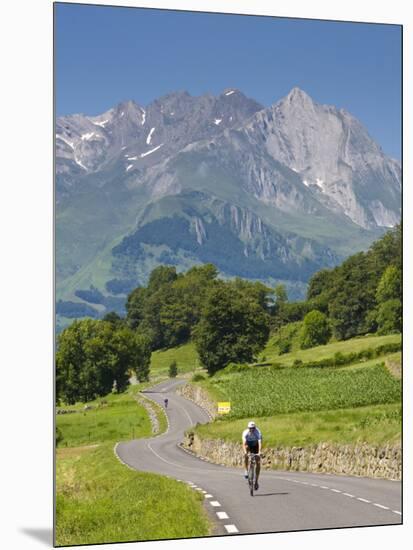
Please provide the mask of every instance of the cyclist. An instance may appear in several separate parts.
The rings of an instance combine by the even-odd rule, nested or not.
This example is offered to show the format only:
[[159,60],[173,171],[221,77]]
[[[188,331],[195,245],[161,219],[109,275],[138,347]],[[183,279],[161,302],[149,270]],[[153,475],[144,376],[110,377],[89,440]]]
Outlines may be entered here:
[[168,398],[165,398],[164,401],[164,405],[166,409],[168,405]]
[[[254,421],[249,421],[247,429],[243,430],[242,437],[242,441],[244,449],[245,478],[248,479],[248,456],[249,452],[260,455],[261,451],[262,441],[262,436],[260,430],[256,426]],[[254,490],[258,490],[259,486],[258,484],[258,480],[260,472],[260,456],[257,456],[256,465],[256,478]]]

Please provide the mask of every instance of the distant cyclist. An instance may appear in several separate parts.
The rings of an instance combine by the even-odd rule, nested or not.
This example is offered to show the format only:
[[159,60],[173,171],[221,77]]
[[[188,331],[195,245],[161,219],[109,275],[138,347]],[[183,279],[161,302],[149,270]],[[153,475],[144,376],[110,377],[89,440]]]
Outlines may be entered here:
[[168,398],[165,398],[164,401],[164,405],[166,409],[168,405]]
[[[245,478],[248,479],[248,457],[249,453],[252,453],[260,455],[261,451],[262,443],[262,435],[259,429],[256,426],[254,421],[249,421],[247,429],[243,430],[242,437],[242,441],[244,449]],[[260,472],[260,456],[257,456],[256,467],[256,478],[254,490],[258,490],[259,486],[258,484],[258,480]]]

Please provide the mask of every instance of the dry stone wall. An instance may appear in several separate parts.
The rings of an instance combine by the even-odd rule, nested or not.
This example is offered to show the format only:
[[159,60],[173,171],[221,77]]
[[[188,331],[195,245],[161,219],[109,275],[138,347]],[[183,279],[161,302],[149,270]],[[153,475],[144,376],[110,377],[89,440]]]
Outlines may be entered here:
[[[267,469],[278,469],[288,471],[305,471],[315,473],[325,473],[360,476],[397,480],[401,480],[401,446],[397,445],[372,446],[364,443],[353,445],[338,445],[322,443],[316,445],[305,447],[263,448],[262,468]],[[183,446],[198,455],[220,464],[237,467],[243,465],[243,451],[241,443],[228,442],[223,440],[216,440],[202,439],[196,434],[188,433],[184,442]]]
[[[316,473],[325,473],[360,476],[397,480],[401,480],[402,466],[402,453],[400,444],[377,446],[370,445],[363,443],[352,445],[342,445],[326,443],[320,443],[315,445],[303,447],[263,448],[262,468],[267,469],[278,469],[288,471],[304,471]],[[243,465],[243,451],[241,442],[237,443],[220,440],[201,439],[198,435],[192,432],[188,432],[182,446],[198,455],[217,463],[235,467]],[[216,403],[212,401],[207,392],[200,387],[188,384],[177,390],[180,394],[196,403],[208,411],[213,419],[217,416]]]
[[185,385],[177,389],[177,393],[190,400],[194,402],[201,407],[206,410],[213,419],[217,416],[217,407],[216,403],[212,400],[207,392],[203,388],[189,384],[185,384]]

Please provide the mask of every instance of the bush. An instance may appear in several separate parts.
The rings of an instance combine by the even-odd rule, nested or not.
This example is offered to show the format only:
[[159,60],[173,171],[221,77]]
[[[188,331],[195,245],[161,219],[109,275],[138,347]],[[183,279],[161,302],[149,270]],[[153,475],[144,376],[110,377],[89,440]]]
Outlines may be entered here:
[[196,382],[200,381],[205,380],[205,376],[199,373],[197,373],[193,375],[191,380],[192,382]]
[[178,369],[176,361],[175,360],[170,364],[169,369],[169,376],[170,378],[174,378],[176,377],[178,373]]
[[301,367],[303,365],[303,361],[300,359],[295,359],[293,363],[293,367]]
[[305,349],[320,345],[326,344],[330,338],[331,332],[328,319],[326,315],[319,311],[313,310],[304,317],[301,339],[301,348]]

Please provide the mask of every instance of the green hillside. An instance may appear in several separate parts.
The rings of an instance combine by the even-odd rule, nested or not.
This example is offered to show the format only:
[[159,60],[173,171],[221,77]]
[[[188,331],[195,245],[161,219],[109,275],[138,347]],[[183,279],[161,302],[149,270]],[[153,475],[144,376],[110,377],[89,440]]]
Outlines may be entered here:
[[[196,383],[209,393],[213,401],[231,401],[231,413],[218,418],[212,423],[196,427],[195,431],[200,437],[233,441],[238,441],[249,419],[254,419],[264,434],[264,446],[302,446],[326,442],[344,444],[353,444],[361,441],[376,445],[400,442],[401,412],[400,352],[384,354],[378,358],[350,363],[344,366],[317,368],[305,367],[305,362],[333,358],[337,352],[347,355],[353,352],[376,349],[386,344],[400,344],[400,335],[370,336],[347,340],[279,356],[270,357],[286,366],[240,366],[238,373],[234,365]],[[302,367],[293,368],[293,362],[298,358],[305,361]],[[264,353],[269,354],[267,348]]]

